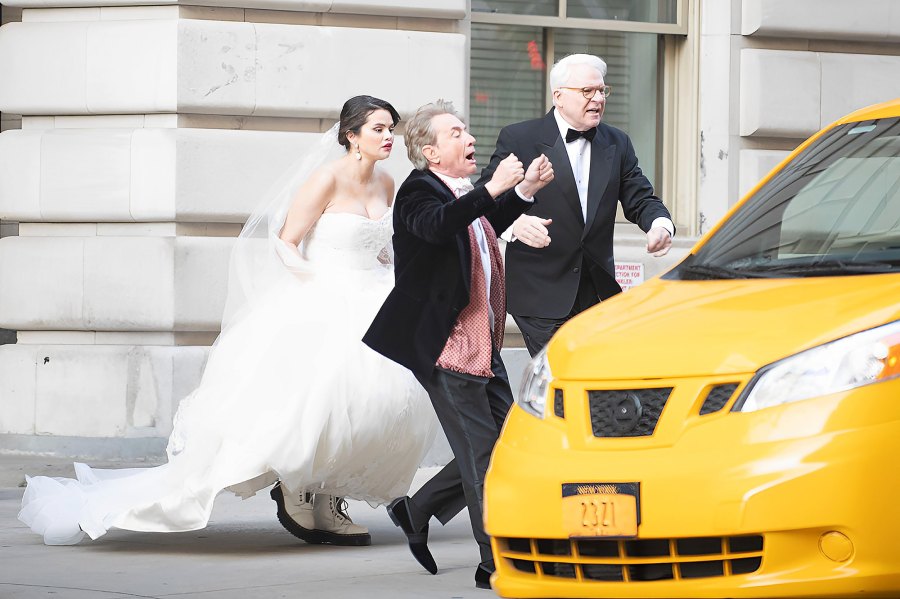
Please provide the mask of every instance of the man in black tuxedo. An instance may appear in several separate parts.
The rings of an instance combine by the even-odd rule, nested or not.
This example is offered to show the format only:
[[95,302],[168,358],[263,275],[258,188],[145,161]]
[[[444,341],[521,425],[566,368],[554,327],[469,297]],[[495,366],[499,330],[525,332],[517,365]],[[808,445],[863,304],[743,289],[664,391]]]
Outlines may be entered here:
[[413,556],[433,575],[438,569],[427,547],[428,522],[433,515],[445,524],[466,506],[482,558],[475,575],[476,586],[487,589],[494,566],[489,539],[481,523],[483,483],[490,456],[513,398],[500,353],[506,312],[502,260],[495,232],[504,230],[531,205],[533,195],[553,178],[552,166],[544,155],[534,158],[525,172],[522,163],[512,154],[499,161],[485,183],[473,186],[467,177],[476,171],[474,141],[449,102],[439,101],[422,107],[407,124],[405,139],[410,159],[416,168],[399,188],[394,206],[395,285],[363,339],[374,350],[410,369],[427,391],[455,458],[412,497],[397,498],[387,509],[392,519],[407,535]]
[[514,153],[524,162],[545,154],[555,167],[555,180],[535,195],[534,206],[513,225],[513,241],[506,246],[508,309],[523,334],[529,352],[533,357],[567,319],[621,291],[614,277],[613,236],[617,204],[621,203],[625,217],[647,233],[647,251],[658,257],[668,253],[675,230],[671,216],[640,169],[630,138],[622,131],[600,122],[611,87],[605,85],[606,64],[597,56],[578,54],[563,58],[551,69],[550,82],[555,108],[542,118],[510,125],[501,130],[494,153],[479,182],[489,180],[504,157]]

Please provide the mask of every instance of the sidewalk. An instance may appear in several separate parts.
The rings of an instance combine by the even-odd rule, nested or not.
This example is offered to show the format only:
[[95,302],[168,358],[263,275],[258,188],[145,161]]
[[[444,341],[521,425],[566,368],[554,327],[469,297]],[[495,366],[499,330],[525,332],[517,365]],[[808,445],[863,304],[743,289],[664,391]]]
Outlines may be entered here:
[[[465,512],[444,528],[434,520],[429,545],[441,570],[435,577],[425,572],[410,555],[404,534],[391,523],[383,507],[374,509],[363,503],[351,502],[350,512],[355,521],[370,528],[373,546],[355,548],[306,545],[283,530],[274,516],[274,504],[265,491],[244,502],[227,492],[219,495],[208,528],[190,533],[141,533],[113,530],[97,541],[66,547],[48,547],[16,519],[23,491],[24,473],[71,477],[71,464],[58,459],[0,455],[0,597],[7,599],[57,598],[61,599],[190,598],[217,599],[326,598],[331,599],[406,598],[485,599],[496,596],[490,591],[475,589],[473,579],[478,553]],[[417,488],[437,470],[432,468],[420,470],[412,487]],[[144,466],[148,464],[117,464],[121,466]]]

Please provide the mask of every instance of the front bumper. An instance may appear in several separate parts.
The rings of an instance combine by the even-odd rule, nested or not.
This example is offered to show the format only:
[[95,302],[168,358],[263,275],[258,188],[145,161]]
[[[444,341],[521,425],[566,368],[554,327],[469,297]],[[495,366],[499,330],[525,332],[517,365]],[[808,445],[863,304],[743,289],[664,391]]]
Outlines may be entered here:
[[[744,414],[727,411],[699,416],[698,398],[709,385],[724,381],[669,381],[674,390],[652,436],[627,438],[597,438],[592,435],[585,389],[598,389],[600,384],[553,382],[564,391],[565,419],[550,414],[542,421],[514,407],[494,452],[485,487],[485,518],[496,558],[495,590],[503,597],[783,597],[900,596],[900,561],[895,554],[900,532],[900,479],[891,461],[900,449],[900,382],[895,380],[825,397]],[[563,525],[561,488],[564,483],[627,483],[640,483],[640,523],[636,540],[596,539],[571,542]],[[621,382],[626,390],[642,382]]]

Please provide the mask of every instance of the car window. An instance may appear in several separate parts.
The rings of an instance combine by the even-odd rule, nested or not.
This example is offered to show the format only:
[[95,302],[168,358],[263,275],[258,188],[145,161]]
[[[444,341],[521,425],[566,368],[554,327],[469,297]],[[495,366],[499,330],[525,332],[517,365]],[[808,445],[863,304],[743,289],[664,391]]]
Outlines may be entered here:
[[687,279],[801,277],[900,272],[900,118],[891,118],[839,126],[816,141],[751,197],[696,253],[689,256],[664,278]]

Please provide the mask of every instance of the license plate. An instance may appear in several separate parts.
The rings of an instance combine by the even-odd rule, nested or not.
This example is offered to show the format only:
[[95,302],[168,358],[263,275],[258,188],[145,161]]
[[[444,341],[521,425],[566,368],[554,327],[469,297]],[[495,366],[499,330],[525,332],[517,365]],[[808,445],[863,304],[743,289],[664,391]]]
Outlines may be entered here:
[[639,498],[639,483],[567,483],[562,485],[562,507],[564,528],[570,537],[636,537],[638,525],[640,521]]

